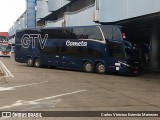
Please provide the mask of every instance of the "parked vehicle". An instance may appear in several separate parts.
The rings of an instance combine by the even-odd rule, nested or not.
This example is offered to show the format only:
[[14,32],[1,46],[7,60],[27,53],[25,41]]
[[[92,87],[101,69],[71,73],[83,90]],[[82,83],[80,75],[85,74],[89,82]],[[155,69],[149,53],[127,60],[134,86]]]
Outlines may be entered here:
[[9,42],[0,42],[0,57],[11,57],[11,45],[9,44],[7,43]]
[[[6,36],[0,36],[0,57],[11,57],[11,46],[8,42],[8,37]],[[3,33],[3,35],[4,35],[4,34]]]
[[27,65],[31,67],[51,66],[84,70],[86,72],[91,72],[95,71],[99,73],[113,72],[126,74],[129,73],[137,74],[139,71],[139,62],[134,59],[127,57],[127,53],[125,48],[126,42],[124,42],[121,31],[119,26],[111,25],[99,25],[97,26],[91,26],[71,27],[67,27],[45,28],[37,28],[25,29],[17,31],[15,39],[15,61],[21,63],[27,63]]

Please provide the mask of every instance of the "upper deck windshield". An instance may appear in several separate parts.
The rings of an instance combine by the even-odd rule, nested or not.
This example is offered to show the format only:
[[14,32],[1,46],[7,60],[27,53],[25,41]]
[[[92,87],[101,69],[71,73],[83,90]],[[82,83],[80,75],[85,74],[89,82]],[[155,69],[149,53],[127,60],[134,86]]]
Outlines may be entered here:
[[121,59],[126,59],[126,53],[125,55],[124,45],[121,32],[119,28],[118,27],[108,26],[102,26],[101,28],[103,32],[106,42],[107,48],[109,52],[109,54],[112,58]]
[[0,36],[0,42],[8,42],[8,38],[5,36]]
[[103,26],[101,26],[101,28],[103,32],[104,36],[106,40],[115,41],[123,41],[122,35],[120,29],[117,27]]

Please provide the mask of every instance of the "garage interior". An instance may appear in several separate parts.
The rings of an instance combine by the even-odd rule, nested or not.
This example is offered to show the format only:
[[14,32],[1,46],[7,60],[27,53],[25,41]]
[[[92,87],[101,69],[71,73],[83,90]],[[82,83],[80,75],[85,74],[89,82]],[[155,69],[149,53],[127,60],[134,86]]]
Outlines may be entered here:
[[130,19],[118,22],[115,23],[121,26],[122,26],[122,32],[124,32],[126,36],[126,40],[130,42],[135,45],[139,45],[139,46],[141,49],[141,54],[140,52],[139,57],[144,63],[144,70],[149,71],[160,71],[160,13],[154,13],[156,14],[152,14],[140,17]]

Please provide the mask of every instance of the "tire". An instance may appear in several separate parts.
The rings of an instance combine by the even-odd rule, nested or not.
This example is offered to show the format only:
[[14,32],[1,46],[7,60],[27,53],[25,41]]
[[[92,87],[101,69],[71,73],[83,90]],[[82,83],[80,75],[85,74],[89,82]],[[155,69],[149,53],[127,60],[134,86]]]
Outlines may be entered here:
[[105,74],[106,73],[106,69],[104,64],[100,62],[100,64],[99,62],[96,66],[96,72],[100,74]]
[[36,58],[34,64],[35,67],[40,68],[42,66],[41,63],[40,59],[38,58]]
[[88,72],[86,73],[91,73],[93,71],[93,67],[91,63],[89,62],[85,62],[83,65],[83,71]]
[[27,63],[26,61],[27,65],[27,66],[32,67],[34,66],[34,62],[32,58],[30,57],[28,58],[27,59]]

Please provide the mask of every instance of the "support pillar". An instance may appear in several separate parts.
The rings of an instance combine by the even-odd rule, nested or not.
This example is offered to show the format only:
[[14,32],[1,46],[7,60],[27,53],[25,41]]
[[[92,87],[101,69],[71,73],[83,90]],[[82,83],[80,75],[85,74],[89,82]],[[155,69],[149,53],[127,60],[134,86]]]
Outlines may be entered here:
[[36,4],[36,0],[26,0],[27,2],[27,16],[26,14],[27,20],[26,22],[27,28],[31,28],[36,27],[36,12],[35,8]]
[[159,36],[160,30],[160,24],[155,24],[152,26],[151,41],[151,69],[154,71],[160,70],[160,34]]

